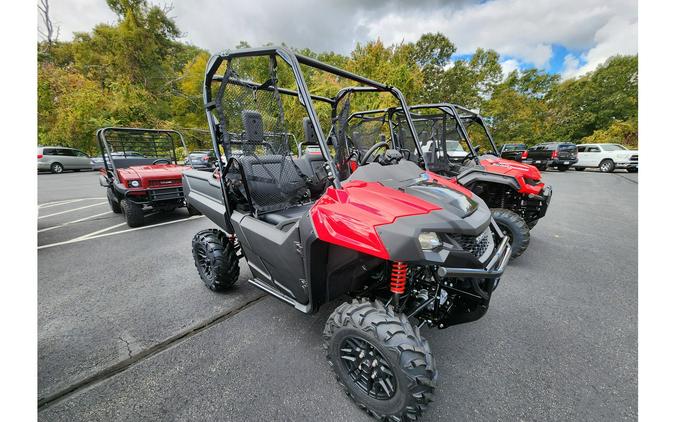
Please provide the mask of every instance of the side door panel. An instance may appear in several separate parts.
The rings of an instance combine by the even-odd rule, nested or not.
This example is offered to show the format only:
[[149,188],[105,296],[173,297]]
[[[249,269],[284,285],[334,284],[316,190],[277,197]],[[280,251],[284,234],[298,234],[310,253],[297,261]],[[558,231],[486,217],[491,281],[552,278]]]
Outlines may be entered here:
[[587,157],[587,161],[589,167],[598,167],[600,162],[602,159],[602,154],[601,149],[597,146],[593,145],[587,147],[586,152]]

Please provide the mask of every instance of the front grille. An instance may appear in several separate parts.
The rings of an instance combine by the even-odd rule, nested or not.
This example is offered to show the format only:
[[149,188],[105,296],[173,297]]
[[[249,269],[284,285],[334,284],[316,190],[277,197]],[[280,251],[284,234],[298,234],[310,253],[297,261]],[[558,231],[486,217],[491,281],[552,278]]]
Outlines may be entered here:
[[171,185],[178,185],[182,183],[181,179],[161,179],[159,180],[150,180],[149,185],[153,187],[159,187]]
[[633,155],[630,157],[630,161],[638,161],[638,155],[636,154],[637,155]]
[[464,250],[471,253],[478,258],[481,258],[488,250],[492,246],[493,242],[489,226],[483,233],[478,236],[474,236],[457,234],[450,234],[449,237],[455,241]]
[[148,193],[151,201],[158,201],[178,199],[182,199],[184,196],[182,187],[175,188],[169,188],[149,190]]

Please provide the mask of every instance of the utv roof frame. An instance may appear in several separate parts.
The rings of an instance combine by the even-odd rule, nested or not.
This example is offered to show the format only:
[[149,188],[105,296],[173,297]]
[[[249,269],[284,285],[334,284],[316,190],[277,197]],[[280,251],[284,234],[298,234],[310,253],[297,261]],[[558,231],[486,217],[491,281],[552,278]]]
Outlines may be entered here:
[[[111,174],[114,180],[118,182],[117,170],[109,148],[109,144],[104,133],[112,131],[135,133],[139,133],[176,134],[186,152],[187,152],[187,147],[182,134],[176,130],[166,129],[133,128],[125,127],[116,127],[112,126],[97,129],[95,133],[96,138],[102,153],[103,162],[106,173]],[[176,147],[173,143],[173,137],[169,137],[172,141],[172,148],[174,153],[174,157],[175,164],[177,164]]]
[[[449,103],[429,103],[427,104],[417,104],[408,107],[409,114],[414,122],[416,117],[421,118],[438,117],[441,115],[419,115],[414,113],[415,110],[436,108],[444,114],[452,116],[458,122],[458,126],[466,140],[474,161],[479,162],[475,149],[466,129],[464,122],[469,119],[479,122],[484,129],[494,153],[498,155],[498,150],[493,138],[485,123],[483,118],[480,114],[460,105]],[[387,113],[391,129],[391,116],[395,112],[400,111],[401,107],[392,107],[387,109],[370,110],[354,113],[348,118],[363,116],[370,114],[383,113]],[[419,140],[415,132],[416,142],[419,146]],[[460,111],[466,114],[461,116]]]
[[[298,97],[300,102],[305,108],[314,130],[321,151],[332,174],[337,175],[337,170],[331,154],[316,111],[311,100],[321,101],[330,104],[334,115],[337,103],[346,95],[352,92],[387,92],[393,95],[400,103],[406,117],[417,148],[421,151],[421,146],[413,125],[411,116],[404,96],[398,88],[378,82],[294,52],[283,46],[272,46],[257,48],[249,48],[224,52],[213,55],[207,62],[203,87],[203,96],[208,125],[211,135],[214,150],[218,158],[218,165],[221,172],[225,170],[221,157],[216,129],[217,123],[211,111],[216,105],[211,91],[213,82],[223,81],[224,75],[215,74],[224,61],[245,57],[278,57],[288,64],[293,74],[298,91],[277,87],[277,92]],[[307,85],[300,64],[364,85],[344,88],[340,89],[334,98],[311,94]],[[273,90],[273,88],[260,83],[229,78],[227,83],[258,89]],[[341,188],[340,178],[334,177],[331,182],[337,189]]]

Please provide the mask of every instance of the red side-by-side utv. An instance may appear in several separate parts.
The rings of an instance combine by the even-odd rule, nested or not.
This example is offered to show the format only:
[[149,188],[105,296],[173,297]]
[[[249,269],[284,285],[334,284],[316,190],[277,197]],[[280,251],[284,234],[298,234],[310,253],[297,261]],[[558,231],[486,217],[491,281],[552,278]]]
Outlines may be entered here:
[[[312,313],[328,302],[342,301],[327,320],[323,334],[326,357],[344,391],[362,408],[380,420],[405,421],[417,419],[431,401],[438,374],[432,352],[420,329],[425,326],[443,329],[482,318],[511,255],[511,248],[484,201],[471,191],[406,159],[400,151],[391,148],[374,160],[369,159],[354,167],[353,159],[359,152],[348,142],[347,125],[352,103],[368,103],[366,96],[386,97],[403,109],[403,123],[408,125],[419,154],[421,150],[403,95],[396,89],[295,53],[281,46],[255,49],[242,49],[213,56],[207,64],[203,96],[218,169],[213,172],[185,170],[182,177],[187,201],[217,226],[195,234],[192,243],[193,258],[202,281],[212,290],[228,290],[239,278],[239,260],[244,258],[252,274],[248,282],[304,313]],[[311,94],[304,79],[323,75],[335,83],[335,93]],[[292,134],[304,140],[295,152]],[[339,89],[359,83],[359,89]]]
[[349,140],[360,152],[362,160],[393,145],[407,158],[465,187],[482,198],[492,210],[494,219],[509,238],[513,249],[513,258],[520,256],[528,247],[530,240],[530,231],[546,213],[552,194],[551,187],[542,182],[539,170],[533,166],[501,158],[491,135],[481,116],[463,107],[451,104],[412,105],[409,110],[415,127],[415,131],[422,148],[422,154],[416,154],[415,142],[405,120],[405,115],[400,108],[362,111],[353,113],[349,120]]

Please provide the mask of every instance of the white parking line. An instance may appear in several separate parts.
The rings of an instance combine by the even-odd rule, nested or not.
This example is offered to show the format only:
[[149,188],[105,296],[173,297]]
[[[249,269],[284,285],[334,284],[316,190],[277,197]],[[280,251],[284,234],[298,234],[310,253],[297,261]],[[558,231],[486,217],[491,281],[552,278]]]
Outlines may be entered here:
[[[121,226],[126,224],[126,222],[122,222],[124,223],[117,224],[97,231],[80,236],[72,240],[82,240],[99,234]],[[145,218],[152,216],[157,214],[157,212],[153,212],[144,215]]]
[[182,222],[204,217],[203,215],[195,215],[187,218],[165,222],[155,224],[136,228],[132,228],[125,230],[118,231],[110,233],[106,233],[95,235],[91,234],[87,236],[61,242],[39,246],[38,246],[37,250],[43,249],[74,243],[80,242],[84,241],[103,237],[116,235],[150,228]]
[[88,200],[92,200],[107,199],[106,197],[92,197],[90,198],[85,198],[73,199],[57,201],[49,202],[41,204],[38,204],[38,208],[42,209],[43,208],[48,208],[57,206],[64,205],[71,203],[84,201]]
[[37,232],[39,233],[48,231],[66,226],[98,217],[109,214],[114,214],[110,211],[106,211],[106,212],[101,213],[86,217],[85,217],[54,226],[47,227],[42,229],[39,229]]
[[41,219],[50,217],[63,214],[80,210],[93,207],[98,206],[105,204],[107,204],[107,202],[103,201],[105,202],[102,202],[85,206],[67,210],[43,216],[39,216],[38,219]]

